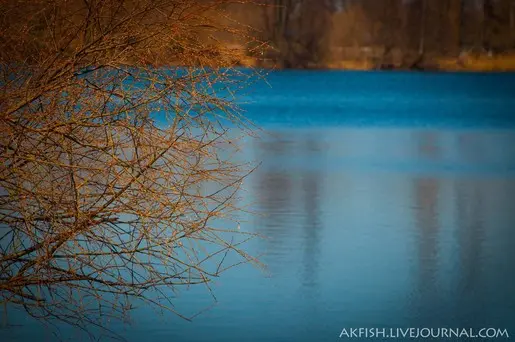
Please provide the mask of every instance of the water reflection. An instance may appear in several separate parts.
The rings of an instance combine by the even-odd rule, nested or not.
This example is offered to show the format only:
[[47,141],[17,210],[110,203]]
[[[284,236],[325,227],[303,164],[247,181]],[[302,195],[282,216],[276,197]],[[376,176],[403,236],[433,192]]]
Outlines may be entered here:
[[[261,228],[260,231],[267,239],[270,244],[269,248],[277,251],[281,250],[282,241],[288,239],[289,221],[289,215],[295,211],[293,207],[293,199],[294,181],[287,169],[275,168],[277,169],[266,169],[257,173],[257,188],[261,190],[256,192],[257,204],[261,212],[258,222]],[[260,152],[267,151],[269,158],[279,158],[283,155],[287,155],[291,154],[291,147],[289,143],[283,140],[276,139],[269,141],[257,141],[254,143],[259,144],[256,149]],[[262,158],[264,154],[257,154]]]
[[[323,195],[322,189],[323,169],[317,167],[314,171],[306,172],[302,177],[302,199],[304,206],[305,215],[303,225],[304,234],[303,239],[306,243],[302,259],[304,268],[303,277],[303,283],[307,288],[311,288],[315,287],[318,280],[318,269],[321,227],[321,213],[319,200]],[[320,147],[319,142],[312,137],[308,137],[301,148],[304,148],[308,156],[314,154],[319,154],[323,153]]]
[[[285,281],[304,301],[298,308],[308,314],[325,303],[337,302],[332,311],[364,325],[374,326],[383,322],[393,322],[400,326],[473,326],[505,324],[506,318],[500,312],[515,314],[513,298],[500,305],[500,295],[510,296],[505,275],[494,270],[502,254],[506,264],[515,266],[515,255],[510,246],[515,237],[511,225],[515,220],[515,210],[507,211],[507,206],[515,209],[515,193],[508,191],[515,187],[515,156],[498,150],[507,141],[515,143],[515,133],[497,132],[362,129],[358,130],[326,130],[315,135],[298,130],[273,132],[266,141],[253,145],[259,155],[266,156],[262,169],[257,173],[255,192],[259,199],[259,208],[268,216],[254,228],[270,237],[268,264],[276,272],[272,281]],[[318,309],[321,316],[313,318],[318,325],[337,321],[328,312]],[[498,241],[512,241],[502,245]]]
[[[127,330],[128,340],[181,341],[334,341],[344,327],[459,327],[480,326],[506,328],[515,336],[515,299],[513,292],[515,257],[515,131],[474,131],[353,128],[326,128],[315,130],[291,129],[272,131],[248,145],[244,158],[262,161],[262,166],[245,181],[249,199],[258,215],[250,217],[243,228],[265,236],[265,240],[254,240],[247,248],[265,254],[262,260],[268,265],[270,277],[250,267],[234,268],[212,286],[219,302],[216,308],[188,323],[171,318],[165,323],[147,314],[135,314],[134,320],[143,323]],[[205,307],[211,304],[210,298],[199,296],[200,288],[178,299],[179,308]]]
[[[474,322],[476,317],[485,309],[484,296],[484,292],[482,289],[482,278],[481,269],[483,265],[482,245],[485,239],[483,221],[483,216],[484,196],[481,183],[465,182],[456,182],[455,186],[456,200],[456,227],[458,231],[459,241],[458,247],[459,251],[459,268],[461,275],[458,280],[456,292],[461,294],[458,298],[460,305],[467,310],[459,310],[458,312],[463,314],[462,320],[470,324],[478,325],[481,322]],[[473,301],[474,305],[469,305]]]
[[[256,149],[261,153],[257,155],[265,155],[267,160],[282,160],[285,164],[279,163],[265,164],[257,173],[257,205],[263,215],[257,224],[261,233],[267,237],[268,245],[266,249],[272,252],[273,256],[289,260],[294,260],[301,265],[300,273],[301,285],[310,291],[301,294],[310,295],[314,293],[317,282],[318,256],[320,248],[320,238],[322,222],[321,212],[319,200],[323,195],[323,169],[319,167],[309,170],[288,167],[288,160],[297,159],[297,165],[305,165],[311,162],[313,156],[323,155],[323,147],[317,138],[309,135],[298,140],[289,135],[277,132],[268,136],[266,141],[256,141]],[[275,260],[270,260],[269,265],[272,271],[280,271],[274,267],[281,264]],[[292,253],[292,245],[297,245],[299,242],[303,244],[295,251],[300,253]]]
[[[456,293],[460,294],[457,298],[457,307],[456,314],[461,323],[473,326],[481,325],[481,314],[488,305],[488,301],[485,297],[485,293],[482,270],[484,266],[484,259],[482,247],[485,240],[484,223],[485,194],[485,190],[488,191],[489,183],[482,180],[473,181],[469,180],[458,179],[454,181],[455,218],[458,240],[459,261],[456,268],[461,272],[456,283]],[[464,160],[471,162],[476,162],[485,158],[484,146],[486,145],[479,134],[458,134],[458,150]]]
[[[438,246],[439,225],[438,208],[438,202],[440,186],[439,180],[434,177],[414,177],[413,181],[416,223],[416,227],[420,230],[418,252],[419,264],[417,268],[419,273],[418,286],[418,291],[421,298],[417,311],[421,313],[421,319],[426,320],[430,320],[434,314],[430,310],[435,302],[440,301],[437,285],[437,276],[439,255]],[[418,154],[423,159],[428,159],[434,161],[438,161],[441,156],[441,152],[439,148],[437,132],[421,132],[415,138]]]
[[[438,180],[433,178],[417,178],[413,180],[414,185],[416,208],[416,220],[417,228],[420,229],[420,235],[418,240],[419,248],[418,256],[419,262],[418,270],[419,274],[418,288],[422,298],[421,308],[430,308],[434,302],[438,300],[437,278],[438,262],[439,258],[438,251],[438,241],[439,225],[437,213],[439,184]],[[428,312],[429,316],[432,313]]]

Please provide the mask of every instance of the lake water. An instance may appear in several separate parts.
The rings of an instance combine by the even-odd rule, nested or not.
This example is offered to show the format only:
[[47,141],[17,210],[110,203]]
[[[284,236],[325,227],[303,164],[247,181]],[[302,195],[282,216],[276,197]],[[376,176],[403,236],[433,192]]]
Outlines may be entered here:
[[[246,217],[240,228],[268,237],[251,241],[246,249],[253,253],[266,253],[260,258],[268,267],[265,272],[248,265],[232,269],[217,280],[214,289],[218,304],[189,323],[171,315],[159,316],[144,308],[133,315],[133,325],[119,331],[130,341],[337,341],[343,328],[364,327],[394,328],[425,327],[471,328],[490,327],[506,329],[515,340],[515,106],[515,75],[321,72],[291,72],[272,72],[268,77],[269,85],[257,84],[239,99],[247,116],[263,129],[259,139],[247,138],[243,145],[243,158],[263,163],[246,181],[247,199],[259,215]],[[182,293],[177,301],[178,309],[191,313],[211,305],[212,301],[202,286]],[[24,329],[8,336],[15,340],[33,338],[36,330]]]

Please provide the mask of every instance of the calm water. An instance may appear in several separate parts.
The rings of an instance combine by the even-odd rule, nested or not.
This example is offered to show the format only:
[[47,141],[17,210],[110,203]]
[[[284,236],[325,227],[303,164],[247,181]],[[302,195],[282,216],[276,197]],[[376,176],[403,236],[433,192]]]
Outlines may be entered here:
[[[241,229],[265,235],[268,239],[254,240],[246,248],[253,253],[267,253],[260,259],[268,265],[266,273],[247,265],[228,271],[213,287],[219,303],[190,323],[170,315],[159,316],[144,308],[133,315],[133,325],[121,332],[131,341],[336,341],[343,327],[505,327],[515,338],[515,300],[514,291],[515,249],[515,75],[451,75],[387,73],[277,72],[268,77],[271,87],[258,85],[240,99],[249,117],[264,129],[259,139],[248,139],[244,142],[242,159],[262,161],[262,165],[245,183],[248,200],[260,215],[246,217]],[[177,301],[178,309],[191,313],[213,304],[204,287],[184,291]],[[36,328],[8,334],[14,340],[35,338]]]

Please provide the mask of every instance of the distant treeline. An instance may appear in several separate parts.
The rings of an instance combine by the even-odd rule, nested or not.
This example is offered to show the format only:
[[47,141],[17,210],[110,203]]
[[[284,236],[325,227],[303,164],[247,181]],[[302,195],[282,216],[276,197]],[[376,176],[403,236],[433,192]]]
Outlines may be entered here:
[[271,46],[264,59],[274,61],[284,67],[307,67],[328,64],[342,60],[368,59],[378,64],[413,67],[424,61],[440,57],[458,57],[465,54],[486,55],[490,56],[507,53],[515,49],[515,0],[265,0],[261,0],[261,5],[242,8],[238,10],[239,19],[255,27],[261,39],[268,41]]

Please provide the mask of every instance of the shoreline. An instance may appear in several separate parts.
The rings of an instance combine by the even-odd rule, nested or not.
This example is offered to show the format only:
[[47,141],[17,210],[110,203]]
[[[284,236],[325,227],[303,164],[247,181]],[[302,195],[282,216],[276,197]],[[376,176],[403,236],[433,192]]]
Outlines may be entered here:
[[505,54],[494,56],[481,55],[462,58],[437,57],[412,63],[379,63],[368,60],[355,60],[351,59],[322,63],[306,63],[305,65],[293,67],[285,67],[280,61],[268,60],[264,60],[250,57],[240,60],[238,64],[242,67],[250,67],[275,70],[323,70],[328,71],[332,70],[351,71],[391,71],[414,72],[441,72],[484,73],[511,73],[515,72],[515,54]]

